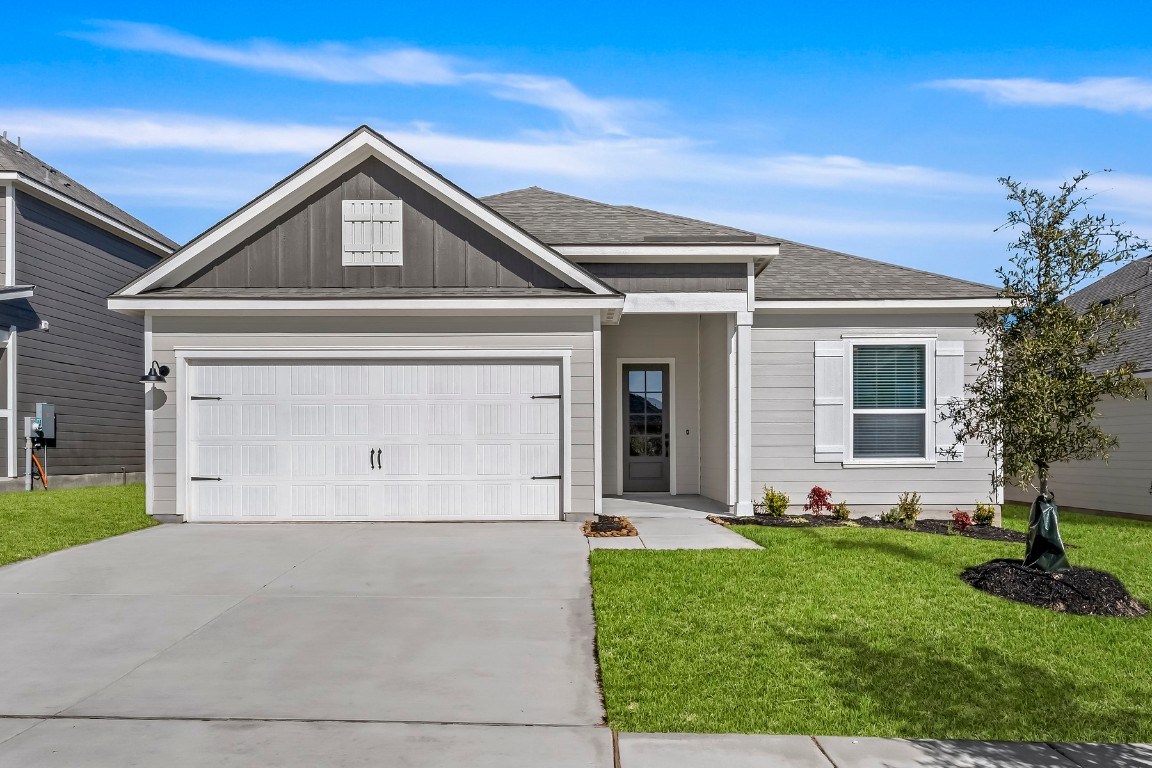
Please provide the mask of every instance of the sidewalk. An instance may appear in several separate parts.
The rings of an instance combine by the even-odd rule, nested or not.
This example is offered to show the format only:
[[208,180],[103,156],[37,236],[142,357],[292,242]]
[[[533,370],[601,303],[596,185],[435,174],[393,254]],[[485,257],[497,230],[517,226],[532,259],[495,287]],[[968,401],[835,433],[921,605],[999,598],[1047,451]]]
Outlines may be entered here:
[[905,740],[895,739],[719,734],[648,734],[622,733],[617,735],[618,768],[1152,768],[1152,745],[1073,744],[1009,742]]

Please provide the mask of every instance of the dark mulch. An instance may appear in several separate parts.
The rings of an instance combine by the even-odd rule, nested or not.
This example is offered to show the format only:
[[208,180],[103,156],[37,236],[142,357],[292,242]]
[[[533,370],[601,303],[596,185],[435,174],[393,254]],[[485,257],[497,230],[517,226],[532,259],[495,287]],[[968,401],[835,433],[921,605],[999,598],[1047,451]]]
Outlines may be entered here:
[[1037,569],[1024,567],[1021,560],[999,559],[966,569],[961,575],[961,579],[972,586],[985,592],[1011,600],[1055,611],[1079,615],[1122,617],[1142,617],[1148,613],[1147,607],[1131,596],[1121,582],[1110,573],[1093,569],[1074,566],[1067,570],[1051,574]]
[[616,516],[598,515],[594,520],[584,521],[584,534],[589,537],[609,537],[634,536],[638,535],[636,529],[626,517]]
[[1027,537],[1025,533],[1019,531],[991,526],[969,526],[963,532],[955,531],[949,534],[947,520],[918,520],[913,528],[907,528],[899,523],[888,523],[876,518],[868,517],[853,518],[848,524],[837,520],[828,515],[819,516],[807,515],[787,515],[779,517],[772,517],[764,515],[734,518],[717,518],[717,522],[724,520],[722,524],[733,525],[754,525],[780,527],[838,527],[854,524],[860,527],[909,530],[914,532],[943,535],[959,535],[970,538],[1017,543],[1026,543]]

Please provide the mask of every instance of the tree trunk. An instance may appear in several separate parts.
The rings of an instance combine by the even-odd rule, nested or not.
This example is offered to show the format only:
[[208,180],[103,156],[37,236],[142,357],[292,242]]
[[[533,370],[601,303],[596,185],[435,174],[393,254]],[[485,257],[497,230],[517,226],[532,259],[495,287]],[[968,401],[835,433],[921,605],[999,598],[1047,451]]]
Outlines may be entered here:
[[1039,494],[1031,506],[1024,565],[1037,568],[1046,572],[1054,572],[1068,569],[1070,565],[1065,554],[1065,550],[1058,528],[1058,509],[1054,502],[1054,495],[1049,492],[1048,471],[1050,466],[1042,460],[1037,460],[1040,483]]

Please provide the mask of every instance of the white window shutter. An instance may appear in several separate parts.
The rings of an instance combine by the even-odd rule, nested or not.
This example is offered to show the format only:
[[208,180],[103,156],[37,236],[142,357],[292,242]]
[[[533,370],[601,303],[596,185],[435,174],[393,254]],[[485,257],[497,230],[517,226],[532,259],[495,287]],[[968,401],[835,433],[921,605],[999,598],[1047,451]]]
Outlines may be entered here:
[[845,341],[816,341],[814,358],[815,368],[814,432],[815,436],[815,462],[843,462],[845,458],[845,443],[847,411],[845,396]]
[[342,205],[342,266],[398,266],[403,264],[402,243],[402,219],[403,205],[400,200],[343,200]]
[[940,417],[941,411],[950,401],[964,397],[965,350],[963,341],[937,341],[935,356],[935,427],[936,457],[938,461],[964,461],[964,445],[957,446],[956,456],[947,455],[955,441],[955,432],[951,422]]

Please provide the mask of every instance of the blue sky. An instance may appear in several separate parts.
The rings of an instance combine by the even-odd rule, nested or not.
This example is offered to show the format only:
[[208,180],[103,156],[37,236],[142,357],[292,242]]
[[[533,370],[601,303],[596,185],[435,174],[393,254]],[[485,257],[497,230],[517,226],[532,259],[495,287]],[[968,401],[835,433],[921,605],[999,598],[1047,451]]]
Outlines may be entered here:
[[1114,169],[1094,180],[1095,206],[1144,234],[1152,234],[1152,51],[1146,35],[1152,13],[1144,3],[1109,3],[1106,14],[1079,3],[967,3],[946,7],[923,3],[537,3],[277,3],[273,14],[254,4],[53,4],[50,15],[27,4],[6,10],[7,35],[0,126],[40,157],[181,242],[202,231],[362,123],[370,124],[477,196],[533,184],[607,202],[647,206],[888,261],[988,282],[1005,255],[1010,233],[995,231],[1009,205],[995,179],[1006,174],[1049,189],[1078,170]]

